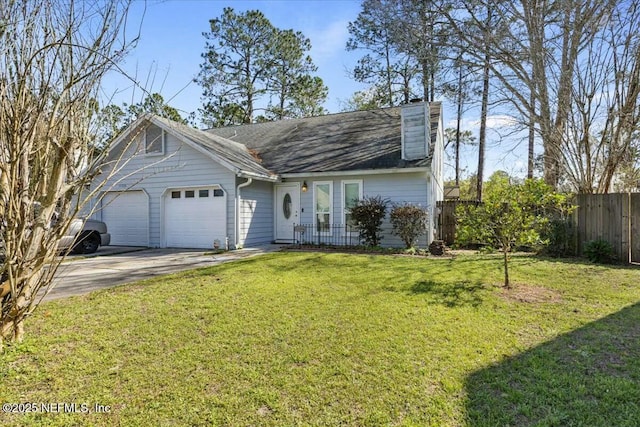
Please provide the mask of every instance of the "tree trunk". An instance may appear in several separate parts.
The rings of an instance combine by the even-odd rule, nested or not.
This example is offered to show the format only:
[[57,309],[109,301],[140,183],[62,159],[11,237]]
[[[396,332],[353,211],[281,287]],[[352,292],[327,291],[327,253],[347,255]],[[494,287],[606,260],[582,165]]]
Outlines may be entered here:
[[248,124],[252,123],[253,119],[253,98],[252,94],[247,94],[247,106],[243,120],[243,124]]
[[[535,120],[534,118],[535,114],[531,114],[529,121],[528,149],[528,158],[527,179],[533,179],[534,175],[534,162],[535,126]],[[531,109],[535,112],[535,95],[532,90],[530,97]]]
[[0,348],[2,348],[4,341],[10,341],[14,337],[12,336],[11,335],[11,329],[12,325],[11,320],[7,320],[0,323]]
[[423,60],[421,64],[422,72],[422,77],[423,95],[424,101],[429,101],[430,97],[430,89],[429,80],[430,72],[429,65],[426,60]]
[[[389,107],[393,107],[393,92],[392,83],[391,68],[392,70],[391,64],[391,60],[390,56],[391,56],[389,45],[388,43],[385,43],[385,52],[386,68],[385,72],[386,76],[386,84],[387,100],[387,104]],[[388,39],[388,35],[385,37]]]
[[504,272],[504,286],[507,290],[511,288],[510,284],[508,266],[508,245],[503,245],[503,250]]
[[403,104],[407,104],[410,102],[411,96],[411,80],[409,76],[409,74],[405,67],[405,72],[403,78],[403,100],[404,100]]
[[461,126],[463,103],[463,88],[462,90],[463,80],[461,58],[458,62],[459,68],[457,107],[456,137],[455,146],[455,185],[459,187],[460,163],[460,144],[461,136],[460,134],[461,130]]
[[490,58],[488,52],[485,56],[485,61],[483,69],[483,88],[481,106],[481,120],[479,134],[478,168],[477,173],[477,200],[482,201],[484,160],[486,141],[486,126],[488,110],[489,75]]
[[15,320],[13,326],[14,334],[13,341],[17,343],[21,343],[23,341],[24,335],[24,317],[21,316],[20,318]]

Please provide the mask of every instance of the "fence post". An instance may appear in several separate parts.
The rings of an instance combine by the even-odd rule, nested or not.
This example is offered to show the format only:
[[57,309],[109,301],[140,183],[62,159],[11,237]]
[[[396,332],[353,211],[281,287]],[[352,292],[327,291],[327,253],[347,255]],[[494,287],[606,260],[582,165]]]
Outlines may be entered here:
[[630,262],[635,263],[640,263],[640,193],[630,194],[630,202],[629,206],[630,214]]
[[623,193],[621,202],[621,250],[620,259],[627,263],[631,263],[631,217],[630,213],[631,203],[631,193]]

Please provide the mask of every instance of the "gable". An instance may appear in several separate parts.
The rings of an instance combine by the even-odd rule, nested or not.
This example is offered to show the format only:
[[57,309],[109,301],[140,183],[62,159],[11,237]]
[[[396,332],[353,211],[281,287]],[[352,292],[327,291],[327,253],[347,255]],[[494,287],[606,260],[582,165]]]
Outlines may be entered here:
[[[239,176],[245,176],[270,181],[277,181],[277,176],[261,165],[259,159],[241,144],[162,118],[149,114],[141,117],[133,123],[114,141],[107,159],[114,162],[121,155],[124,148],[129,152],[133,146],[135,150],[127,155],[143,156],[159,155],[172,156],[172,151],[165,148],[165,135],[170,134],[185,144]],[[155,160],[160,163],[160,158]],[[147,138],[148,134],[152,138]],[[148,149],[153,149],[149,153]]]
[[186,143],[176,135],[163,131],[162,143],[164,154],[153,153],[145,154],[145,138],[143,133],[139,134],[131,144],[121,145],[124,150],[121,160],[114,166],[118,169],[113,173],[111,168],[107,167],[103,168],[103,175],[114,189],[122,189],[134,186],[163,188],[173,183],[191,181],[206,183],[215,178],[215,182],[223,180],[235,183],[235,173],[229,167],[202,153],[191,145]]

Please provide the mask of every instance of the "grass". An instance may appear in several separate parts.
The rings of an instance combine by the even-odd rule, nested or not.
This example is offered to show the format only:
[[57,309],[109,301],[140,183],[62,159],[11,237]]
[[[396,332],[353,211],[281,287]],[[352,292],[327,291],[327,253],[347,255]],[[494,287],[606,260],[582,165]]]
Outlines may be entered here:
[[[184,426],[189,425],[309,425],[400,426],[456,425],[635,425],[640,418],[640,270],[514,256],[511,267],[515,290],[505,291],[498,286],[502,276],[500,257],[485,255],[442,259],[393,256],[304,253],[279,253],[145,281],[79,297],[44,304],[29,322],[26,341],[0,355],[0,402],[67,403],[86,404],[89,413],[44,413],[0,414],[0,425]],[[95,404],[109,405],[108,413],[94,413]]]

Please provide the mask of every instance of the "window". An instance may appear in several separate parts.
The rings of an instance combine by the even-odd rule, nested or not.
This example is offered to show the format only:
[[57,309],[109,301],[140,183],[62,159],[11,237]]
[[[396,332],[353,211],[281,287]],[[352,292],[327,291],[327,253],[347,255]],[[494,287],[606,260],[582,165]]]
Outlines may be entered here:
[[164,131],[160,128],[151,124],[145,131],[145,154],[163,154],[164,138]]
[[291,213],[292,199],[289,193],[286,193],[284,198],[283,201],[283,213],[284,217],[288,220],[291,216]]
[[214,189],[213,192],[213,197],[224,197],[224,191],[221,189]]
[[342,211],[343,215],[342,220],[346,230],[352,232],[351,228],[356,225],[351,217],[351,208],[363,197],[362,184],[362,180],[351,180],[349,181],[342,181],[342,203],[343,209]]
[[200,198],[205,198],[209,197],[209,190],[207,189],[203,189],[199,190],[198,194]]
[[333,192],[333,182],[314,182],[314,215],[315,229],[316,233],[330,233],[332,220]]
[[179,191],[172,191],[171,194],[171,198],[174,199],[179,199],[181,196],[181,192]]
[[193,190],[186,190],[185,193],[185,198],[194,198],[195,196],[195,191]]

